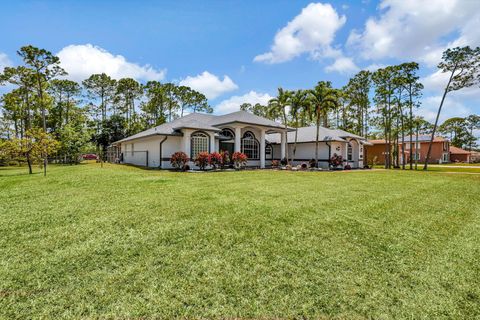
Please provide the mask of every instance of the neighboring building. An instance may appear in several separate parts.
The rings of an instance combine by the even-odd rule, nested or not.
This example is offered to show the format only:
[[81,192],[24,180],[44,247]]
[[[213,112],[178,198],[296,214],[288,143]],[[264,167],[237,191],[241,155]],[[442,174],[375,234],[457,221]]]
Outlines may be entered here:
[[[210,114],[194,113],[188,115],[128,137],[112,144],[115,157],[124,163],[159,168],[171,168],[170,156],[177,151],[183,151],[193,160],[199,152],[214,152],[227,151],[231,154],[238,151],[246,154],[248,158],[248,166],[263,168],[270,165],[272,160],[279,160],[285,157],[287,148],[290,160],[292,156],[296,129],[290,128],[285,129],[284,125],[262,117],[243,111],[218,116]],[[365,138],[344,131],[320,128],[319,133],[319,166],[328,168],[328,159],[335,153],[343,156],[349,163],[352,168],[363,168],[363,145],[367,143]],[[294,164],[308,161],[315,157],[316,127],[306,127],[298,129],[296,158]],[[286,144],[288,134],[288,146]]]
[[[412,137],[413,141],[412,150],[410,150],[410,136],[405,136],[405,154],[406,156],[405,163],[409,163],[411,156],[413,161],[424,162],[427,154],[431,137],[430,135],[419,135],[418,140],[418,144],[416,144],[416,136]],[[450,148],[449,141],[442,137],[435,137],[433,143],[429,163],[446,163],[450,162]],[[367,147],[367,163],[370,164],[376,156],[376,164],[385,164],[386,143],[385,140],[368,140],[372,145]],[[399,164],[402,164],[401,140],[399,143]]]
[[460,162],[469,163],[472,161],[471,156],[471,152],[462,149],[454,146],[450,146],[450,161],[453,162]]

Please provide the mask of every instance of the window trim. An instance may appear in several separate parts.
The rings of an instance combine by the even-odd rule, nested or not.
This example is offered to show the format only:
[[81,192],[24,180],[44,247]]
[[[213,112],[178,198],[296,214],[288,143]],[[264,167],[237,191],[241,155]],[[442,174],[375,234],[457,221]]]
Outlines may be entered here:
[[199,130],[196,131],[192,132],[190,136],[190,157],[193,161],[194,160],[193,151],[193,145],[194,147],[193,141],[194,135],[198,134],[202,134],[206,136],[207,138],[207,151],[201,151],[197,153],[203,152],[207,152],[210,153],[210,140],[211,138],[209,134],[203,131]]
[[[260,158],[260,144],[258,140],[256,139],[255,134],[251,131],[245,131],[241,139],[241,152],[245,154],[246,154],[244,150],[244,140],[252,140],[256,145],[257,152],[257,157],[252,157],[250,158],[247,154],[248,160],[259,160]],[[248,138],[244,137],[248,134],[249,134],[253,137],[252,138]]]

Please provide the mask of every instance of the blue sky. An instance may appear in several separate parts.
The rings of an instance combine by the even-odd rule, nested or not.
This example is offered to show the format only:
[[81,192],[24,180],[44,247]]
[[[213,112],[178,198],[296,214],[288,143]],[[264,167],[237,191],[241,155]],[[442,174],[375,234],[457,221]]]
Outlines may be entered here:
[[[107,72],[116,77],[130,76],[142,81],[153,79],[187,84],[206,94],[218,113],[233,111],[243,102],[264,102],[274,95],[278,86],[289,89],[310,88],[319,80],[331,80],[335,86],[343,86],[356,71],[365,68],[374,69],[384,65],[414,60],[422,64],[421,75],[426,88],[420,113],[431,121],[440,98],[444,77],[436,71],[435,66],[445,48],[454,45],[480,46],[480,1],[472,0],[335,1],[321,2],[297,1],[117,1],[12,1],[1,3],[0,66],[17,64],[16,50],[23,45],[30,44],[47,49],[59,55],[71,78],[80,81],[90,73]],[[480,113],[479,88],[473,88],[449,96],[442,118]]]

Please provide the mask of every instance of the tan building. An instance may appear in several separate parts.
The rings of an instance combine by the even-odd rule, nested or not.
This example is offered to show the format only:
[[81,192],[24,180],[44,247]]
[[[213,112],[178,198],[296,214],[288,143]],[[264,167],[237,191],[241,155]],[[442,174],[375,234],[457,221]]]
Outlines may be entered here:
[[[411,156],[413,161],[417,160],[419,162],[425,161],[431,137],[430,135],[420,135],[418,138],[418,144],[415,143],[417,137],[413,137],[413,148],[410,148],[410,136],[405,137],[405,157],[406,155],[405,163],[409,163]],[[450,148],[449,141],[442,137],[435,137],[432,147],[429,163],[446,163],[450,162]],[[385,164],[386,143],[385,140],[368,140],[372,145],[366,147],[367,157],[367,163],[370,165],[376,156],[376,164]],[[402,164],[402,156],[401,141],[399,144],[399,164]]]

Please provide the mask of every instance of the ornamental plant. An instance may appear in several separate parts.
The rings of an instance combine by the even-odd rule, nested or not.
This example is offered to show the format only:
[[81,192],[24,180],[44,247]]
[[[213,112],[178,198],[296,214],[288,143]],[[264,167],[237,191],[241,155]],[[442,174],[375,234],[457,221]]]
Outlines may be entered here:
[[210,156],[208,152],[202,152],[198,153],[194,161],[195,165],[199,167],[201,170],[205,170],[206,166],[209,164],[209,160]]
[[222,166],[225,166],[230,164],[231,162],[230,155],[228,151],[223,151],[220,153],[222,157]]
[[333,168],[337,168],[339,166],[343,163],[343,159],[341,155],[337,155],[335,152],[334,154],[330,159],[330,164]]
[[277,160],[272,160],[271,165],[274,169],[275,168],[279,167],[279,161]]
[[213,169],[217,169],[217,166],[221,166],[223,162],[223,158],[221,154],[216,152],[214,152],[209,155],[208,162],[213,168]]
[[177,170],[184,169],[189,160],[189,158],[185,153],[180,151],[181,152],[176,152],[173,154],[172,155],[170,161],[172,166]]
[[245,165],[246,165],[248,157],[243,153],[241,152],[234,152],[232,155],[232,159],[234,163],[236,168],[240,168]]

